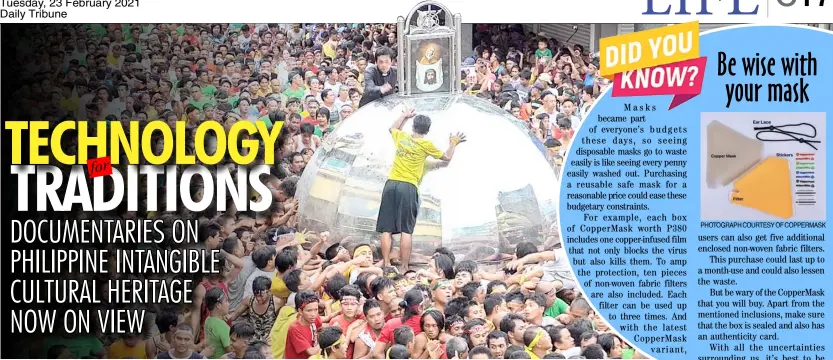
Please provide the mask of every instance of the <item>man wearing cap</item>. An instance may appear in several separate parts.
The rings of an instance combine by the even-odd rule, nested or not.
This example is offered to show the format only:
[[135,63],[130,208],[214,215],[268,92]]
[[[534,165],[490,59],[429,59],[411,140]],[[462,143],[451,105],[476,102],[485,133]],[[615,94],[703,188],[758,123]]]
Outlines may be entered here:
[[557,139],[553,138],[548,138],[544,143],[544,145],[547,150],[547,159],[551,166],[555,171],[557,176],[559,176],[560,168],[562,164],[559,160],[561,157],[561,150],[562,146],[561,142]]

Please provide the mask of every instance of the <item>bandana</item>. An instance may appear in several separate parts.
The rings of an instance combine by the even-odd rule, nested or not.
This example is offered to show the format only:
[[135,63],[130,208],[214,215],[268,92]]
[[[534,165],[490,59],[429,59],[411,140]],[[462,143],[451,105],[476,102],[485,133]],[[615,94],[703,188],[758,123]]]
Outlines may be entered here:
[[449,329],[454,327],[457,326],[463,326],[464,324],[465,323],[461,320],[457,320],[449,325]]
[[298,310],[301,310],[306,306],[312,303],[320,301],[317,298],[313,297],[303,302],[296,304]]
[[358,305],[359,303],[360,302],[350,299],[352,300],[343,301],[345,300],[340,301],[341,305]]
[[328,347],[321,350],[323,351],[321,352],[324,359],[327,359],[328,357],[328,351],[325,351],[333,348],[337,346],[342,343],[342,339],[340,337],[338,340]]
[[534,354],[533,350],[537,345],[541,339],[543,337],[544,333],[543,331],[538,331],[538,332],[528,346],[526,346],[525,351],[529,354],[532,359],[541,359],[536,355]]
[[358,257],[360,253],[363,248],[367,248],[368,250],[372,250],[370,246],[366,244],[362,244],[364,245],[360,245],[354,249],[353,255],[353,259],[354,258]]
[[392,272],[386,275],[388,276],[385,277],[392,279],[396,277],[397,275],[396,273]]
[[449,285],[451,283],[447,280],[440,280],[435,283],[432,289],[432,291],[434,291],[443,286]]
[[[479,333],[485,330],[486,329],[485,326],[481,325],[476,325],[464,333],[470,334],[474,334]],[[540,337],[536,337],[536,338],[533,342],[537,344],[537,340],[538,342],[540,339]]]

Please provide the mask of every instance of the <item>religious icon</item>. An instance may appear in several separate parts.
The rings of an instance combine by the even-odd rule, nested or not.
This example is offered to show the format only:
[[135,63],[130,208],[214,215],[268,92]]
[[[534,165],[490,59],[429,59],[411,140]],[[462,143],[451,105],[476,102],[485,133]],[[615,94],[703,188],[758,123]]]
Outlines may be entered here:
[[447,40],[443,45],[443,39],[430,39],[415,42],[415,50],[412,57],[415,68],[414,86],[421,92],[433,92],[439,89],[443,89],[447,88],[445,80],[449,75],[446,68],[448,65],[447,61],[449,57]]
[[460,76],[458,68],[461,62],[459,52],[458,33],[461,25],[459,15],[453,15],[442,5],[429,0],[422,3],[412,10],[406,18],[400,18],[398,25],[401,29],[402,53],[403,58],[399,65],[404,68],[400,81],[403,85],[405,95],[452,93],[460,90]]

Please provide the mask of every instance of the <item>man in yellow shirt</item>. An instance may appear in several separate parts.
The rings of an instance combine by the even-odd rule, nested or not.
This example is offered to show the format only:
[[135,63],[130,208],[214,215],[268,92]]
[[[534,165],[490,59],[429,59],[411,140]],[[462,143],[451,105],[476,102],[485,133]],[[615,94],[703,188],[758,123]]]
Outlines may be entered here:
[[[392,234],[401,234],[400,243],[400,251],[403,271],[407,271],[409,263],[412,244],[412,236],[416,221],[420,202],[418,187],[425,170],[425,161],[428,156],[445,161],[450,161],[453,156],[455,147],[466,140],[464,133],[451,134],[449,141],[449,147],[444,154],[432,143],[424,138],[430,129],[431,119],[424,115],[416,115],[412,109],[405,109],[402,114],[391,127],[390,131],[396,147],[396,153],[391,172],[383,190],[376,230],[381,234],[381,246],[384,266],[390,266],[390,256],[392,245]],[[405,121],[413,117],[413,134],[404,133],[401,129]]]
[[127,334],[120,339],[109,346],[107,357],[113,359],[147,359],[145,342],[136,334]]

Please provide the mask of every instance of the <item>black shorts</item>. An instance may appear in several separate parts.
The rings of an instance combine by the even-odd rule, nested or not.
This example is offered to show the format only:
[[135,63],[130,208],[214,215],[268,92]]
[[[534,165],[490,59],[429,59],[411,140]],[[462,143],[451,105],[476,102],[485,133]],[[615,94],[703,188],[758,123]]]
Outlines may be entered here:
[[382,193],[380,208],[377,220],[376,231],[382,233],[400,234],[399,233],[413,234],[416,222],[419,205],[419,196],[417,187],[411,183],[394,180],[387,180]]

